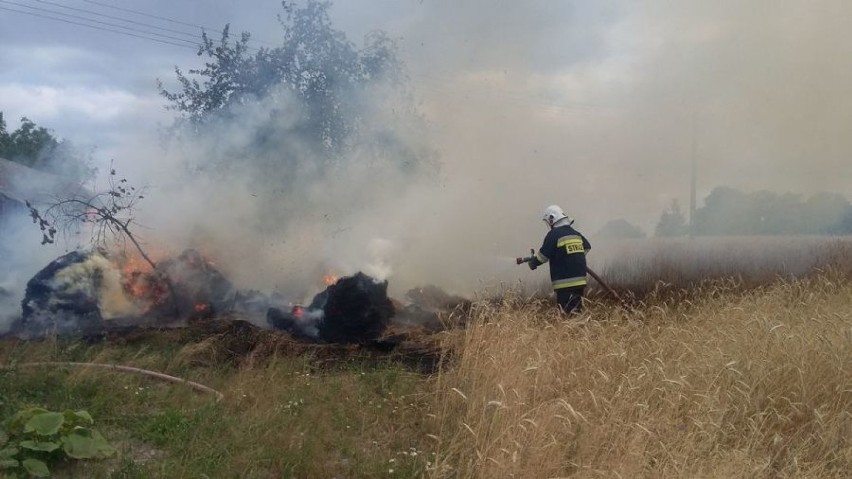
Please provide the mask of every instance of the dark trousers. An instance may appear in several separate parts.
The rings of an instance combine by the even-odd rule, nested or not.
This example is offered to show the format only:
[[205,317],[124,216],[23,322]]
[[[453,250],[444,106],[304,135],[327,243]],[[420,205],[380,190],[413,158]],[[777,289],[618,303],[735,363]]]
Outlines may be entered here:
[[586,286],[576,286],[578,287],[563,288],[555,290],[557,302],[562,311],[569,315],[582,313],[582,299],[585,287]]

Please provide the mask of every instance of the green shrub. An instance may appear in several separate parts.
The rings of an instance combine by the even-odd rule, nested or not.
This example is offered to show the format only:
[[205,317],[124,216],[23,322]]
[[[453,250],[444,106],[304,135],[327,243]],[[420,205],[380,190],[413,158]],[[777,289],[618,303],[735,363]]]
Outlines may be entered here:
[[24,473],[38,477],[46,477],[50,475],[49,467],[64,459],[95,459],[108,457],[115,454],[115,450],[99,432],[90,427],[94,421],[90,414],[83,410],[77,411],[67,410],[61,413],[39,408],[29,408],[18,412],[3,422],[3,427],[0,431],[0,471]]

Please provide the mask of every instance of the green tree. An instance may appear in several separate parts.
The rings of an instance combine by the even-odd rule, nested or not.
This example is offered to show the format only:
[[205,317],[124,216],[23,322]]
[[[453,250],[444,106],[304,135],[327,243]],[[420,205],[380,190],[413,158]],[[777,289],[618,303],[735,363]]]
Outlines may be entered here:
[[[381,31],[367,35],[363,47],[358,48],[341,31],[334,29],[328,14],[330,1],[309,0],[300,8],[285,0],[279,20],[282,26],[281,46],[250,52],[248,32],[233,40],[226,24],[219,41],[212,41],[205,32],[197,54],[208,58],[203,68],[189,70],[186,75],[179,67],[175,69],[180,90],[170,92],[160,82],[160,93],[179,114],[174,131],[180,134],[217,134],[223,124],[242,125],[249,138],[235,147],[224,142],[217,150],[220,170],[229,166],[254,167],[260,181],[290,183],[307,175],[321,174],[352,157],[355,150],[379,167],[388,166],[408,171],[435,164],[433,150],[406,140],[399,132],[404,128],[423,128],[423,122],[412,101],[394,41]],[[248,108],[257,104],[264,108]]]
[[57,148],[59,146],[59,142],[51,133],[47,128],[37,126],[34,122],[25,117],[23,117],[19,128],[10,134],[9,139],[9,147],[6,154],[14,160],[31,167],[43,169],[47,160]]
[[802,195],[790,193],[778,193],[764,190],[748,193],[729,187],[716,187],[705,200],[705,205],[696,211],[696,227],[699,234],[708,235],[773,235],[796,234],[846,234],[852,231],[847,225],[847,219],[852,211],[852,205],[844,196],[833,193],[819,193],[803,201]]
[[685,235],[688,231],[688,226],[684,215],[678,202],[675,198],[672,202],[668,209],[663,212],[655,228],[655,236],[662,237],[673,237]]
[[754,218],[749,211],[750,207],[747,195],[741,191],[730,187],[715,187],[705,199],[703,207],[697,209],[695,213],[695,233],[703,235],[729,235],[744,234],[752,225]]
[[31,120],[26,117],[22,117],[20,127],[11,133],[7,131],[2,112],[0,112],[0,157],[43,171],[59,175],[73,181],[84,181],[92,178],[96,170],[92,167],[91,151],[86,151],[78,148],[68,141],[57,139],[49,129],[37,125]]
[[852,205],[844,196],[834,193],[820,193],[811,197],[802,205],[804,226],[803,232],[811,234],[843,234],[852,232],[846,229],[844,223],[852,210]]
[[6,124],[3,113],[4,112],[0,111],[0,156],[4,156],[3,153],[8,149],[9,145],[9,135],[6,129]]
[[830,230],[830,234],[845,235],[852,235],[852,205],[847,210],[843,217],[835,227]]

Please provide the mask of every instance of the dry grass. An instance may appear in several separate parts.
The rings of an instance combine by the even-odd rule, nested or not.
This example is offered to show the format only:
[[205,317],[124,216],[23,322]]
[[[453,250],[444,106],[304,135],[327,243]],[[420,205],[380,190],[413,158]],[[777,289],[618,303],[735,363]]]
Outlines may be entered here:
[[93,370],[22,370],[0,372],[0,416],[29,405],[89,409],[122,454],[113,462],[75,465],[67,470],[70,477],[429,477],[433,478],[674,477],[847,477],[852,467],[852,283],[839,272],[746,289],[734,280],[705,283],[702,289],[672,294],[649,294],[632,309],[592,301],[585,315],[568,320],[557,315],[552,302],[510,295],[474,302],[464,326],[430,338],[447,351],[440,371],[426,375],[404,363],[360,349],[311,346],[236,328],[201,336],[192,330],[151,333],[95,345],[63,341],[38,343],[0,342],[0,364],[38,360],[114,362],[159,370],[206,384],[225,393],[219,404],[186,388]]
[[476,302],[468,329],[447,335],[446,344],[453,352],[449,366],[432,380],[435,397],[429,425],[438,461],[428,470],[431,477],[792,477],[844,477],[852,467],[852,286],[841,279],[825,277],[773,285],[741,293],[732,282],[707,285],[687,302],[653,302],[633,311],[593,304],[582,318],[567,320],[541,310],[541,304],[510,298],[500,304]]

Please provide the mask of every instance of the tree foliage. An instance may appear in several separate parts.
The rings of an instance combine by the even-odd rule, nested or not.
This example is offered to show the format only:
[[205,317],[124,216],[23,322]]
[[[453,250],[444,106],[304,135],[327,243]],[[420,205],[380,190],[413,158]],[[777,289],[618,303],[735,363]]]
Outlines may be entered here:
[[37,125],[26,117],[21,118],[21,125],[16,130],[9,132],[2,113],[0,111],[0,157],[5,158],[32,168],[51,173],[60,175],[72,181],[81,181],[90,180],[96,171],[91,165],[91,152],[84,151],[76,147],[68,141],[57,139],[49,129]]
[[[254,50],[249,45],[250,33],[243,33],[234,40],[227,24],[216,42],[205,31],[197,54],[207,58],[204,67],[189,70],[175,69],[180,90],[170,91],[160,82],[160,92],[179,115],[173,132],[199,134],[218,132],[223,124],[245,127],[244,138],[232,149],[226,144],[219,150],[222,163],[257,168],[262,179],[280,182],[295,178],[297,171],[324,172],[352,155],[354,151],[369,151],[370,160],[382,165],[413,169],[427,164],[433,155],[429,149],[413,146],[399,135],[400,128],[418,126],[422,122],[410,97],[395,42],[382,32],[370,33],[360,48],[333,26],[329,16],[330,1],[308,0],[302,7],[283,1],[283,14],[278,16],[283,30],[279,46]],[[383,115],[380,121],[374,121],[378,114]]]
[[624,219],[618,219],[607,222],[596,234],[597,239],[638,239],[645,238],[646,236],[645,232],[639,227],[630,223]]
[[[795,234],[828,235],[852,234],[852,204],[842,195],[834,193],[819,193],[807,198],[791,193],[778,193],[764,190],[749,193],[730,187],[717,187],[705,198],[704,205],[696,210],[695,221],[695,233],[699,235],[772,235]],[[679,207],[675,203],[663,213],[657,227],[657,236],[673,236],[686,233],[685,221]]]
[[688,225],[685,217],[677,200],[673,200],[669,208],[662,213],[661,217],[656,226],[655,231],[655,235],[661,237],[674,237],[686,235],[688,232]]
[[696,229],[699,234],[710,235],[769,235],[792,234],[852,234],[848,219],[852,213],[852,204],[840,194],[828,193],[820,193],[805,199],[796,194],[765,191],[747,193],[731,188],[721,187],[713,190],[705,201],[705,205],[696,211]]

